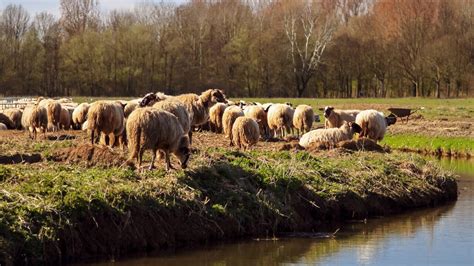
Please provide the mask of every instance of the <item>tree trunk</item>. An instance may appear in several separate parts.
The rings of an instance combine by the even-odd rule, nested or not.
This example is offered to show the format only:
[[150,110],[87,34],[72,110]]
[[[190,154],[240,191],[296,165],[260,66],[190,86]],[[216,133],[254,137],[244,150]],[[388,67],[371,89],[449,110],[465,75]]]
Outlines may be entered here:
[[436,86],[436,96],[439,100],[440,96],[440,80],[436,80],[435,82]]

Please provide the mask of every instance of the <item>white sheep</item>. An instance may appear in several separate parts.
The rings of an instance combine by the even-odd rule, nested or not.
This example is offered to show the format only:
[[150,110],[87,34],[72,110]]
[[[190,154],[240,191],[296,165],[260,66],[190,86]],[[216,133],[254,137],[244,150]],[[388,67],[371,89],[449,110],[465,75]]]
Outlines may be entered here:
[[59,102],[53,99],[45,99],[39,98],[39,103],[38,105],[43,107],[47,109],[48,124],[47,129],[50,131],[55,131],[59,129],[60,118],[61,114],[61,106]]
[[259,130],[262,137],[268,137],[269,135],[269,131],[267,119],[267,114],[264,109],[261,105],[249,105],[251,106],[246,106],[244,109],[244,114],[245,116],[253,119],[257,122],[259,126]]
[[324,109],[325,124],[325,128],[338,128],[342,126],[344,122],[354,122],[357,115],[360,111],[361,110],[342,110],[334,109],[334,107],[330,106],[326,106]]
[[0,123],[0,131],[8,130],[7,126],[3,123]]
[[285,104],[273,104],[268,107],[267,118],[268,125],[269,129],[273,132],[275,137],[284,137],[286,129],[286,133],[290,133],[292,126],[294,111],[289,105]]
[[97,134],[101,134],[101,143],[105,145],[106,143],[106,136],[110,137],[109,138],[109,144],[112,148],[115,142],[115,138],[118,137],[119,139],[120,146],[123,147],[123,140],[122,135],[124,128],[124,115],[123,106],[120,102],[116,101],[98,101],[91,104],[88,113],[88,117],[87,121],[88,125],[88,129],[91,133],[91,143],[94,144],[94,135],[97,130]]
[[[23,112],[22,119],[22,124],[23,128],[29,131],[29,136],[36,140],[38,130],[39,131],[43,131],[46,137],[46,132],[48,124],[48,116],[46,108],[37,104],[31,105],[26,107]],[[30,134],[33,133],[33,136]]]
[[87,116],[90,105],[89,103],[81,103],[75,108],[72,114],[72,118],[73,126],[75,129],[80,129],[82,124],[87,121]]
[[385,117],[383,113],[375,110],[364,110],[359,113],[356,118],[356,123],[360,125],[362,129],[360,137],[367,137],[377,142],[382,140],[385,134],[388,125]]
[[362,130],[359,125],[355,123],[349,122],[350,123],[345,123],[339,128],[317,129],[304,134],[299,141],[299,145],[305,148],[307,148],[317,144],[322,144],[330,147],[334,147],[338,142],[346,140],[352,140],[354,133],[358,133]]
[[227,107],[227,105],[223,103],[217,103],[209,109],[209,119],[210,129],[212,132],[221,133],[223,129],[222,118],[223,120],[223,114],[225,110]]
[[181,102],[173,98],[156,102],[153,106],[153,108],[158,108],[156,109],[167,111],[171,113],[177,117],[185,133],[188,134],[191,129],[191,120],[188,112],[185,105]]
[[293,118],[293,125],[296,130],[297,130],[297,134],[299,137],[301,131],[303,134],[310,131],[312,127],[312,125],[314,121],[314,112],[311,106],[307,105],[298,105],[295,110]]
[[240,150],[243,146],[244,151],[254,145],[258,142],[260,136],[259,127],[258,123],[254,119],[247,117],[242,116],[237,118],[233,124],[232,129],[232,134],[233,142]]
[[235,121],[238,117],[243,116],[244,116],[244,114],[241,108],[237,106],[230,106],[225,109],[222,120],[223,127],[223,131],[226,137],[230,140],[230,145],[233,146],[232,128]]

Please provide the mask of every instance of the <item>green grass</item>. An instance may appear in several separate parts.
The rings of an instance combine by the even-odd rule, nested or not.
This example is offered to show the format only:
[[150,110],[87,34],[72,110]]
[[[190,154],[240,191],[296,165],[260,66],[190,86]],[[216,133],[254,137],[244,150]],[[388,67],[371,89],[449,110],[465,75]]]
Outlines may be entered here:
[[387,145],[395,149],[405,149],[418,150],[422,151],[424,150],[443,153],[447,153],[463,155],[472,155],[474,151],[474,139],[466,137],[440,137],[442,136],[435,137],[407,134],[398,134],[394,135],[386,135],[381,144]]

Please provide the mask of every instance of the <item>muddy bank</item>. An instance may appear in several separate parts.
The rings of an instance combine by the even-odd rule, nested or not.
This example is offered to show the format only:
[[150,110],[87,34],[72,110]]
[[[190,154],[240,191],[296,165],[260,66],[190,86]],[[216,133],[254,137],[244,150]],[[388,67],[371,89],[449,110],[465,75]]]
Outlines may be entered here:
[[423,155],[432,156],[440,158],[440,157],[451,158],[468,159],[472,158],[473,155],[471,153],[454,151],[448,150],[444,150],[440,148],[433,150],[420,148],[422,149],[412,148],[391,148],[394,150],[401,151],[399,152],[415,153]]

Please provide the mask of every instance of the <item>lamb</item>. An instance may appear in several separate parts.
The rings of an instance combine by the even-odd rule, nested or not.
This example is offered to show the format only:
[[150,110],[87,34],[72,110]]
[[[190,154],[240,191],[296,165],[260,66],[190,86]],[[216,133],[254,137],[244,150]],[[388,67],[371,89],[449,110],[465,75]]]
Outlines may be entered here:
[[375,110],[364,110],[359,113],[356,118],[356,123],[361,126],[362,130],[360,137],[367,137],[377,142],[382,140],[385,134],[388,125],[386,120],[384,114]]
[[225,110],[223,114],[222,122],[223,126],[223,131],[226,137],[228,137],[230,141],[230,146],[234,145],[233,144],[232,128],[235,121],[238,117],[244,116],[244,114],[240,107],[236,106],[230,106],[225,109]]
[[172,98],[169,99],[157,102],[152,107],[160,110],[167,111],[171,113],[177,117],[179,122],[182,127],[183,131],[187,134],[188,134],[191,128],[191,120],[188,112],[185,105],[179,101],[175,100]]
[[325,123],[325,128],[338,128],[342,126],[344,122],[354,122],[357,115],[360,111],[361,110],[338,110],[331,106],[326,106],[324,109],[324,116],[326,120]]
[[[23,111],[17,108],[11,108],[13,109],[8,109],[3,112],[9,119],[12,123],[12,129],[16,129],[20,130],[22,128],[21,121]],[[1,113],[0,115],[1,116]],[[1,118],[0,119],[1,121]]]
[[308,148],[316,144],[323,144],[330,147],[335,147],[336,144],[341,141],[350,140],[353,138],[354,133],[358,133],[361,132],[361,128],[358,124],[351,122],[347,123],[346,121],[340,128],[319,129],[313,130],[304,134],[299,141],[299,145],[305,148]]
[[15,125],[12,121],[6,114],[0,113],[0,123],[4,124],[8,129],[12,129],[16,126]]
[[47,129],[51,131],[56,131],[59,127],[60,118],[61,114],[61,105],[56,101],[52,99],[41,99],[40,97],[39,105],[45,107],[47,111],[48,120],[48,124]]
[[91,104],[85,103],[81,103],[80,105],[75,108],[72,114],[72,119],[73,127],[77,128],[75,129],[80,129],[82,124],[87,121],[87,116],[90,105]]
[[290,133],[292,126],[294,111],[289,105],[285,104],[273,104],[268,107],[267,116],[268,125],[270,130],[274,132],[274,137],[279,137],[277,136],[284,137],[285,135],[285,128],[287,133]]
[[109,144],[112,148],[115,142],[115,138],[118,137],[120,145],[123,146],[123,138],[121,137],[124,129],[124,112],[123,110],[124,106],[120,102],[116,101],[97,101],[90,106],[88,113],[88,117],[87,121],[88,125],[88,129],[91,133],[91,143],[94,144],[94,135],[97,130],[97,134],[101,133],[101,143],[105,145],[106,143],[106,136],[110,137],[109,138]]
[[0,123],[0,131],[8,130],[7,126],[3,123]]
[[240,150],[243,146],[244,150],[245,150],[255,145],[258,141],[260,136],[259,127],[258,123],[254,119],[247,117],[243,117],[241,116],[236,119],[232,127],[232,131],[233,143],[238,146]]
[[[30,138],[36,139],[37,135],[37,131],[42,131],[46,136],[46,132],[48,124],[48,118],[47,109],[39,104],[34,104],[36,105],[28,106],[24,109],[21,122],[23,127],[24,128],[29,131]],[[33,133],[33,136],[30,134]]]
[[310,131],[312,127],[312,125],[314,121],[314,112],[311,106],[307,105],[298,105],[295,110],[293,118],[293,124],[294,128],[296,128],[298,137],[300,134],[300,132],[304,134],[305,133]]
[[71,125],[71,115],[68,109],[64,107],[61,107],[60,119],[60,123],[59,124],[62,129],[66,130],[70,129]]
[[212,132],[221,133],[223,129],[222,118],[223,120],[223,114],[225,110],[227,107],[227,105],[223,103],[217,103],[212,107],[210,108],[209,113],[210,118],[209,119],[210,124],[210,128]]
[[139,169],[142,161],[142,156],[145,150],[151,149],[153,153],[152,157],[152,161],[149,169],[153,169],[156,156],[158,150],[162,150],[165,154],[167,172],[171,167],[172,169],[169,152],[174,154],[179,158],[182,169],[186,168],[190,155],[189,138],[182,128],[176,116],[169,112],[150,107],[146,107],[138,109],[131,113],[127,121],[126,127],[128,140],[128,145],[130,153],[129,162],[136,158]]
[[252,105],[244,108],[244,114],[245,116],[253,119],[257,122],[259,126],[259,130],[262,137],[267,137],[269,136],[269,132],[267,118],[267,114],[264,109],[261,105]]

